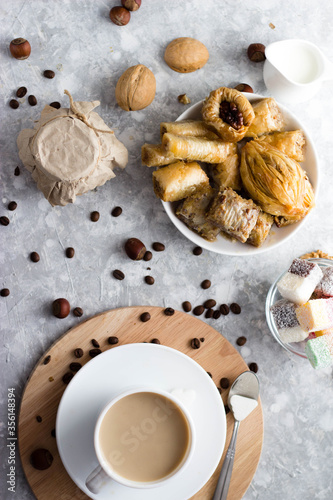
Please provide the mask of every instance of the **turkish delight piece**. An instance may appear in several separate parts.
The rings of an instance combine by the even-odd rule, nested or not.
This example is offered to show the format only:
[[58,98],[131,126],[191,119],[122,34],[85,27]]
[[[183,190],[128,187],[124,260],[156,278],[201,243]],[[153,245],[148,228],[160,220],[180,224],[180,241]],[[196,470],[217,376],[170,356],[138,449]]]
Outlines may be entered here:
[[315,332],[319,330],[325,330],[333,327],[333,298],[329,298],[327,299],[317,299],[311,300],[304,304],[297,307],[296,310],[296,315],[299,322],[303,329],[308,332]]
[[319,369],[328,367],[333,364],[333,333],[325,335],[316,338],[308,340],[305,346],[305,353],[311,364],[315,369]]
[[322,271],[318,265],[312,262],[302,259],[294,259],[287,273],[281,278],[277,284],[277,289],[283,297],[299,305],[303,304],[309,300],[316,286],[321,279],[323,274]]
[[314,291],[314,297],[319,298],[324,298],[333,297],[333,266],[329,267],[327,267],[323,272],[323,276],[321,280],[317,285]]
[[280,336],[281,340],[286,343],[295,342],[299,342],[304,340],[308,337],[308,333],[304,331],[299,322],[297,318],[295,310],[297,306],[293,303],[285,299],[282,299],[273,305],[270,310]]

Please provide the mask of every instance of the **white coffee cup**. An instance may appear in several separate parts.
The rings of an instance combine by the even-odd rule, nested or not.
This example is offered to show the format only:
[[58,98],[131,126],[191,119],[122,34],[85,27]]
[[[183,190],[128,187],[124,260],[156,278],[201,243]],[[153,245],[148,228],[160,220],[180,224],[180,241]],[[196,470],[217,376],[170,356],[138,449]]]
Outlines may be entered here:
[[[177,475],[183,471],[190,461],[194,451],[195,443],[195,431],[192,419],[188,410],[178,397],[165,391],[153,388],[140,387],[123,392],[111,400],[103,409],[99,415],[95,426],[94,437],[94,445],[96,454],[99,464],[88,476],[85,483],[87,488],[93,493],[98,493],[103,486],[113,480],[125,486],[135,488],[150,488],[164,485]],[[143,439],[151,439],[150,434],[157,433],[160,425],[168,420],[168,415],[172,415],[172,411],[180,412],[187,428],[186,444],[183,455],[180,460],[170,472],[162,477],[152,480],[144,480],[132,479],[122,475],[112,466],[111,462],[119,464],[126,461],[126,456],[120,450],[115,450],[106,457],[105,450],[102,449],[101,440],[105,438],[104,430],[106,425],[106,416],[113,414],[110,411],[116,403],[120,402],[128,396],[135,395],[142,399],[142,393],[152,401],[151,395],[156,395],[154,402],[156,405],[148,418],[143,418],[139,434],[134,434]],[[135,444],[135,439],[137,439],[137,444],[136,449],[140,447],[140,439],[138,439],[132,435],[131,442]],[[129,426],[129,432],[133,429]],[[127,439],[124,443],[131,440]]]

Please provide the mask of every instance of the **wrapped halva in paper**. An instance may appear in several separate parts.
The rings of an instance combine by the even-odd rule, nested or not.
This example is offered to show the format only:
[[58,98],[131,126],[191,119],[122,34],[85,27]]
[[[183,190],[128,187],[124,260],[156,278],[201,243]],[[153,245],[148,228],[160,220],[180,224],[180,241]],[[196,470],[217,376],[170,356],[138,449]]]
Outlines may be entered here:
[[17,140],[20,158],[24,165],[31,173],[39,188],[51,205],[64,205],[75,202],[76,196],[102,185],[107,181],[116,176],[112,170],[116,167],[125,168],[128,161],[128,152],[126,148],[115,136],[113,132],[97,113],[93,111],[100,103],[99,101],[87,102],[73,102],[72,98],[66,90],[65,93],[70,97],[70,108],[56,109],[50,106],[45,106],[34,129],[24,129],[20,133]]

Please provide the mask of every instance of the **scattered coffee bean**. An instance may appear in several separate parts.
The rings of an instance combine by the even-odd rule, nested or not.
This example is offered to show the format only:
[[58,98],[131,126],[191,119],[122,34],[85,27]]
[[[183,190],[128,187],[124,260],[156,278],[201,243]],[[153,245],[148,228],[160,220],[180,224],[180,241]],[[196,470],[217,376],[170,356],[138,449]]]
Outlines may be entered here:
[[152,246],[153,250],[158,251],[156,252],[161,252],[165,250],[165,245],[162,243],[158,242],[154,242]]
[[51,376],[48,378],[49,382],[53,382],[54,381],[54,377]]
[[204,289],[208,289],[211,285],[211,281],[207,279],[206,279],[202,281],[201,286]]
[[16,99],[12,99],[11,101],[10,99],[9,106],[13,109],[17,109],[19,107],[19,103]]
[[30,260],[35,263],[39,262],[40,261],[40,257],[38,253],[36,252],[31,252],[30,255]]
[[27,88],[23,86],[23,87],[18,88],[18,90],[16,92],[16,96],[19,98],[23,98],[27,93]]
[[89,352],[89,354],[92,358],[102,353],[101,349],[97,348],[93,348],[95,349],[91,349]]
[[204,336],[203,338],[202,336],[200,339],[200,342],[204,342],[205,340]]
[[213,318],[215,319],[219,319],[221,316],[221,312],[219,310],[215,310],[213,313]]
[[155,279],[151,276],[146,276],[145,278],[145,282],[149,285],[153,285],[155,281]]
[[238,346],[243,346],[246,342],[247,341],[246,337],[242,336],[238,338],[236,342]]
[[241,308],[238,303],[234,303],[230,304],[230,310],[235,314],[240,314],[241,312]]
[[118,280],[123,280],[125,278],[125,274],[120,270],[114,270],[113,273],[114,278],[116,278]]
[[195,307],[194,306],[193,313],[194,315],[199,316],[202,314],[203,314],[204,310],[204,306],[203,305],[199,305]]
[[66,318],[69,315],[70,311],[70,305],[67,299],[63,298],[60,298],[53,301],[52,306],[52,310],[55,317],[62,319]]
[[74,375],[70,372],[68,372],[64,374],[62,378],[63,383],[67,385],[72,379]]
[[73,312],[74,316],[79,317],[81,317],[83,314],[83,309],[80,307],[75,307],[73,310]]
[[164,313],[166,316],[170,316],[174,315],[175,312],[173,308],[169,307],[165,309],[164,308]]
[[151,319],[151,316],[149,312],[145,312],[140,315],[140,319],[142,322],[146,322]]
[[30,462],[33,467],[38,470],[45,470],[49,468],[52,464],[53,460],[53,457],[51,453],[46,449],[41,448],[39,449],[34,450],[30,456]]
[[17,206],[17,203],[15,201],[11,201],[8,205],[8,210],[12,211],[16,210]]
[[65,253],[67,258],[73,258],[75,254],[75,251],[73,247],[67,247]]
[[99,348],[100,346],[99,342],[95,339],[92,339],[91,342],[94,347]]
[[217,302],[213,299],[209,299],[205,301],[204,304],[203,304],[206,309],[210,309],[214,307],[215,307],[216,303]]
[[184,301],[182,304],[183,310],[186,312],[190,312],[192,308],[192,306],[190,302],[188,301]]
[[7,218],[9,217],[4,216],[1,216],[0,219],[0,224],[4,226],[8,226],[10,222],[11,221]]
[[108,339],[108,343],[111,345],[115,345],[118,344],[119,340],[118,337],[114,336],[110,336]]
[[222,389],[227,389],[229,387],[230,383],[229,384],[229,379],[225,377],[224,377],[220,379],[220,385]]
[[42,421],[42,417],[39,415],[36,416],[36,421],[39,423],[43,422]]
[[50,106],[56,109],[60,109],[61,108],[61,104],[59,102],[55,101],[55,102],[50,103]]
[[20,174],[20,168],[17,166],[14,171],[14,175],[17,176],[21,175]]
[[51,436],[54,438],[56,438],[56,431],[57,430],[53,429],[51,431]]
[[53,79],[55,76],[55,72],[51,70],[45,70],[43,74],[44,76],[45,77],[49,79]]
[[255,373],[259,372],[258,371],[258,367],[257,363],[253,362],[248,365],[250,370]]
[[0,294],[2,297],[6,297],[10,295],[10,290],[7,288],[3,288],[2,290],[1,288]]
[[81,358],[83,355],[83,350],[81,348],[77,348],[74,350],[74,354],[76,358]]
[[96,222],[98,221],[100,217],[100,213],[97,211],[93,211],[92,213],[91,211],[90,217],[91,221]]
[[47,355],[44,359],[43,364],[46,365],[51,361],[51,355]]
[[195,349],[199,349],[200,347],[200,340],[197,338],[193,338],[190,343],[192,348]]
[[208,309],[205,314],[205,318],[209,318],[208,319],[213,317],[214,312],[213,309]]
[[224,405],[224,407],[226,415],[230,412],[230,409],[228,405]]
[[201,255],[203,250],[202,249],[200,246],[198,246],[193,249],[193,253],[196,257],[197,256]]
[[212,377],[212,376],[211,372],[207,372],[207,374],[208,374],[211,379]]
[[32,106],[38,105],[37,104],[37,100],[35,96],[33,95],[29,95],[28,98],[28,103]]
[[229,306],[227,304],[223,304],[220,306],[220,310],[221,314],[226,315],[230,314],[229,313]]
[[143,260],[146,261],[150,261],[152,259],[152,255],[153,256],[151,251],[146,251],[143,257]]
[[78,372],[82,367],[81,363],[77,362],[71,362],[69,366],[70,370],[74,372]]
[[221,394],[222,394],[222,391],[220,387],[217,387],[218,392]]
[[155,338],[151,340],[151,343],[156,344],[160,344],[162,343],[158,340],[160,339]]
[[122,208],[119,206],[116,207],[112,210],[111,215],[114,217],[119,217],[122,213]]

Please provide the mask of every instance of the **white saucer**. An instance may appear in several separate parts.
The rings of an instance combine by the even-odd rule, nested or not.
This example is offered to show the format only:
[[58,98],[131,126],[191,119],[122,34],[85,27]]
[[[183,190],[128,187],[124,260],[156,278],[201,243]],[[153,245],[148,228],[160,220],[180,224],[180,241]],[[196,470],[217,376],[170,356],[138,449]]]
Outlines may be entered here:
[[[138,343],[116,347],[101,354],[87,363],[74,377],[64,392],[58,409],[56,425],[56,436],[59,453],[66,470],[78,487],[94,500],[107,500],[111,499],[132,500],[187,500],[203,487],[215,470],[221,457],[225,443],[226,433],[226,418],[222,400],[213,381],[203,368],[188,356],[174,349],[164,346],[153,344]],[[85,479],[98,464],[94,449],[93,439],[95,423],[100,412],[109,400],[119,393],[137,386],[153,387],[175,393],[178,397],[182,396],[182,402],[190,411],[196,431],[196,443],[193,457],[185,470],[164,486],[143,490],[129,488],[112,481],[108,484],[96,495],[88,491],[85,485]]]

